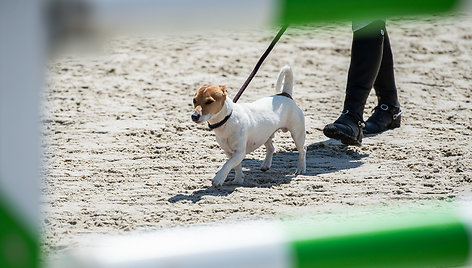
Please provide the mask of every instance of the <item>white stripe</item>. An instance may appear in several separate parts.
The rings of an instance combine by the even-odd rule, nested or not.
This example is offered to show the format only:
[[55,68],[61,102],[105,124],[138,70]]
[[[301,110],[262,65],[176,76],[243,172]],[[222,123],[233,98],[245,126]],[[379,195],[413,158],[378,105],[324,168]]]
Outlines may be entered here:
[[30,0],[28,1],[2,1],[0,5],[0,118],[0,195],[10,208],[14,212],[36,233],[39,233],[40,218],[39,209],[39,159],[40,153],[39,136],[39,94],[41,90],[43,72],[44,42],[44,30],[41,17],[42,1]]
[[91,21],[90,25],[101,30],[122,31],[141,30],[172,32],[176,30],[194,30],[211,29],[223,27],[248,28],[272,25],[275,21],[278,10],[278,1],[274,0],[227,0],[223,1],[219,0],[140,0],[102,0],[100,1],[85,1],[91,11]]
[[115,238],[106,242],[95,248],[77,251],[69,256],[68,261],[62,264],[74,267],[101,268],[201,268],[289,268],[291,261],[289,248],[283,243],[285,240],[279,227],[274,223],[258,221],[260,222],[243,223],[227,225],[168,230],[151,234]]
[[469,241],[469,255],[468,266],[472,267],[472,202],[468,201],[470,202],[465,203],[461,208],[460,215],[463,220],[465,225],[467,229]]

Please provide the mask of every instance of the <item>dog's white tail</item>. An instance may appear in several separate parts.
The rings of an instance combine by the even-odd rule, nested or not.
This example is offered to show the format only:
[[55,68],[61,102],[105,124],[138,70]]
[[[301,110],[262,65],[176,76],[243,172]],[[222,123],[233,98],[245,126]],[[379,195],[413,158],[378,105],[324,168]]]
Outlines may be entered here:
[[280,91],[283,81],[283,87],[282,92],[284,92],[292,96],[293,88],[293,73],[291,67],[287,65],[285,65],[281,70],[278,76],[278,77],[275,88],[276,93],[280,93]]

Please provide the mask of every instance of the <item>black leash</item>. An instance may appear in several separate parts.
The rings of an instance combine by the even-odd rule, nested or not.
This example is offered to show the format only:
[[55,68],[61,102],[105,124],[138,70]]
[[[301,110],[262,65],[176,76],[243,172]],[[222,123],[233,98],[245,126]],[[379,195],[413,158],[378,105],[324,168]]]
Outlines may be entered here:
[[288,25],[284,25],[279,31],[269,46],[259,60],[255,66],[253,70],[236,95],[232,101],[236,103],[239,99],[242,94],[256,74],[265,59],[269,54],[273,48],[285,31],[287,29]]

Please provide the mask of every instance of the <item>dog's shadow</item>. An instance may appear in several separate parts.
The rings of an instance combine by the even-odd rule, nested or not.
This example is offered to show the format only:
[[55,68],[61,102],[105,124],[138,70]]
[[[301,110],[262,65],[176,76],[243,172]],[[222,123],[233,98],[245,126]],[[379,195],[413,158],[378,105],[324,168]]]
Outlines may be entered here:
[[[244,159],[242,163],[245,176],[245,180],[243,185],[233,185],[229,183],[234,177],[234,170],[230,173],[224,185],[219,188],[211,187],[204,189],[195,191],[190,194],[179,194],[169,198],[169,202],[174,203],[182,201],[190,201],[194,203],[198,202],[205,196],[229,196],[237,187],[262,188],[269,188],[290,183],[295,176],[295,170],[297,166],[298,158],[298,153],[295,148],[291,151],[281,151],[274,153],[272,165],[269,171],[264,172],[260,170],[263,160],[255,159]],[[360,160],[369,154],[361,154],[345,145],[332,140],[328,140],[323,142],[314,143],[308,146],[306,158],[307,167],[305,176],[314,176],[358,167],[363,164]]]

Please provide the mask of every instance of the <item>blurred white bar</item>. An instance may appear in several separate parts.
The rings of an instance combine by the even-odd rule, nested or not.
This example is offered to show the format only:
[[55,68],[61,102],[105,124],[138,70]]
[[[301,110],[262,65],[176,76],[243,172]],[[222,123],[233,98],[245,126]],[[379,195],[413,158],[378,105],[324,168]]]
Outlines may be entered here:
[[200,30],[219,28],[238,28],[268,26],[274,24],[277,16],[279,1],[275,0],[163,0],[104,0],[100,1],[89,1],[87,2],[91,9],[91,25],[109,31],[123,30],[130,31],[130,30],[168,32],[177,31]]
[[286,239],[282,234],[281,229],[276,223],[259,221],[224,225],[173,229],[152,233],[130,236],[116,237],[100,243],[95,247],[75,250],[71,252],[52,267],[61,267],[76,268],[232,268],[289,268],[292,264],[291,250],[286,243]]
[[39,97],[43,80],[43,65],[45,56],[44,49],[44,26],[42,18],[42,1],[34,0],[23,1],[9,0],[1,0],[0,5],[0,195],[7,198],[7,205],[12,205],[12,210],[25,220],[34,232],[39,232],[39,145]]

